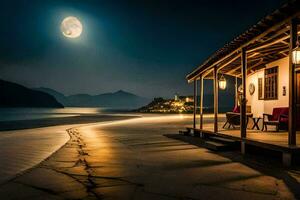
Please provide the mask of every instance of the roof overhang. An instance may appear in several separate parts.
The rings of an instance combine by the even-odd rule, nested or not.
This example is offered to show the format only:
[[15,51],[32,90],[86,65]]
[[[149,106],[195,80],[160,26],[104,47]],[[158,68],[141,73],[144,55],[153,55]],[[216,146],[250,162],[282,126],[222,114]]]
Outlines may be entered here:
[[260,21],[255,25],[217,51],[213,54],[192,72],[186,76],[188,83],[198,79],[201,74],[208,76],[207,72],[217,65],[218,72],[225,74],[238,77],[241,75],[241,58],[240,54],[242,49],[245,49],[247,53],[247,72],[249,73],[262,68],[268,63],[280,59],[289,55],[289,38],[290,40],[289,28],[291,20],[300,16],[300,0],[294,0],[287,3]]

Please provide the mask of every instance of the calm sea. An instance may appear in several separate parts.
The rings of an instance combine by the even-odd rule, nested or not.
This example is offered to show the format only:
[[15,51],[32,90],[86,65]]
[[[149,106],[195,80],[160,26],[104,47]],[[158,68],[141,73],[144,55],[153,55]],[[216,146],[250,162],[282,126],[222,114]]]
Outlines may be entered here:
[[67,117],[80,115],[87,114],[103,114],[116,113],[112,110],[107,108],[82,108],[69,107],[65,108],[61,108],[57,109],[49,108],[0,108],[0,121],[7,121],[24,120],[41,119],[48,118]]

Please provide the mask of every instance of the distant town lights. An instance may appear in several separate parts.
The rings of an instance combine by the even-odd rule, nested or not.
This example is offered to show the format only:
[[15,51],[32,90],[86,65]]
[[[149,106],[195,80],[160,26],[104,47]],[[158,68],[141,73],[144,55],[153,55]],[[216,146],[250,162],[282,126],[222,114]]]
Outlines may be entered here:
[[219,80],[219,87],[221,90],[225,90],[226,88],[227,83],[225,77],[223,75],[223,73]]

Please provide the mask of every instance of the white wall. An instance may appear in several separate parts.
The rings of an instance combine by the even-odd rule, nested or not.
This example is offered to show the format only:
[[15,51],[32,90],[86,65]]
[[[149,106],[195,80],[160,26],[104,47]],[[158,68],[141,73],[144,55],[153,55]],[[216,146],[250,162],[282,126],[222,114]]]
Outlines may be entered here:
[[[261,116],[264,111],[264,100],[258,100],[258,78],[263,78],[264,81],[264,70],[261,70],[247,77],[247,85],[246,83],[247,89],[247,105],[251,105],[251,112],[253,113],[254,117]],[[252,83],[255,85],[255,91],[253,95],[250,95],[249,88],[249,84]]]
[[[289,63],[289,59],[290,58],[286,57],[285,58],[275,61],[266,65],[266,68],[270,68],[273,67],[278,66],[279,73],[278,78],[278,99],[276,100],[258,100],[258,78],[263,78],[264,81],[264,69],[260,70],[253,74],[247,77],[247,101],[248,99],[247,105],[251,105],[251,110],[255,117],[256,116],[262,116],[263,113],[267,113],[271,114],[274,107],[288,107],[288,95],[289,97],[288,90],[289,92],[288,86],[289,76],[288,78]],[[255,85],[255,91],[253,95],[250,95],[249,90],[249,84],[252,83]],[[286,88],[286,96],[283,96],[283,86],[287,87]]]

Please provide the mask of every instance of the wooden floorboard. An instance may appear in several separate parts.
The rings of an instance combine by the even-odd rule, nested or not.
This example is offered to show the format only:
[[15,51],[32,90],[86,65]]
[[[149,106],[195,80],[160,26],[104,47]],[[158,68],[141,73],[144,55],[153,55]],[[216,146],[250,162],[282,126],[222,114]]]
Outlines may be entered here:
[[247,133],[247,137],[244,139],[241,138],[239,129],[226,129],[222,128],[224,123],[225,122],[220,122],[218,125],[218,132],[216,133],[213,131],[214,129],[213,123],[204,124],[203,126],[202,133],[206,134],[207,135],[216,135],[224,138],[228,138],[237,141],[243,141],[247,144],[257,146],[263,148],[279,151],[284,152],[299,152],[300,154],[300,133],[297,134],[297,145],[293,146],[288,145],[288,132],[286,131],[281,131],[277,132],[272,129],[268,129],[271,131],[265,132],[267,131],[255,130],[249,129],[252,127],[252,123],[248,125]]

